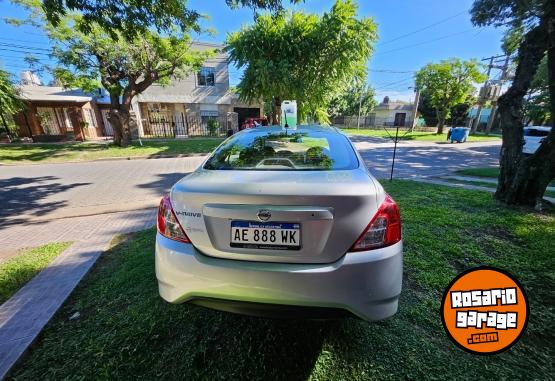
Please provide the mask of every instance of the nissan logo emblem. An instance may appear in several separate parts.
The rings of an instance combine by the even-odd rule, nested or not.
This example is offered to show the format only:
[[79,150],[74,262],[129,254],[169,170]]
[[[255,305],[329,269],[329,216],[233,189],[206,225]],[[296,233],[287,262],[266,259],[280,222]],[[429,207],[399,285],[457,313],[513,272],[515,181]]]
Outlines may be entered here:
[[258,211],[257,216],[260,221],[268,221],[271,217],[271,212],[263,209]]

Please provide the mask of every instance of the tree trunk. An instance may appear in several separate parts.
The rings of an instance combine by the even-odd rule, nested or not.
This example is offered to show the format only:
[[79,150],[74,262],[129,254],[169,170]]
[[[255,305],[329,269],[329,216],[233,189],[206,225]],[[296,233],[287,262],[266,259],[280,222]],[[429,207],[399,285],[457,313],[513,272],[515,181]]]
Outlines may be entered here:
[[[531,206],[541,209],[543,196],[547,186],[555,175],[555,136],[553,130],[536,152],[528,158],[522,154],[523,136],[522,114],[523,110],[523,100],[529,89],[530,85],[548,45],[548,40],[553,41],[553,12],[546,12],[539,25],[528,32],[525,36],[518,53],[518,65],[513,83],[506,93],[498,99],[498,110],[503,139],[500,164],[500,173],[495,197],[504,203]],[[550,76],[549,77],[552,103],[555,95],[552,85],[553,66],[555,62],[552,51],[548,63]],[[551,30],[547,39],[549,23]]]
[[446,114],[444,111],[440,111],[438,110],[436,114],[437,114],[438,122],[436,134],[441,134],[443,133],[443,129],[445,124]]
[[281,116],[281,99],[278,97],[274,97],[273,100],[272,104],[273,108],[272,121],[272,125],[278,125],[280,124]]
[[109,120],[112,126],[114,135],[114,144],[122,147],[126,147],[131,143],[130,122],[130,103],[126,102],[120,103],[119,94],[110,95],[111,105],[109,116]]
[[6,132],[7,136],[10,137],[10,132],[6,121],[2,112],[0,112],[0,117]]

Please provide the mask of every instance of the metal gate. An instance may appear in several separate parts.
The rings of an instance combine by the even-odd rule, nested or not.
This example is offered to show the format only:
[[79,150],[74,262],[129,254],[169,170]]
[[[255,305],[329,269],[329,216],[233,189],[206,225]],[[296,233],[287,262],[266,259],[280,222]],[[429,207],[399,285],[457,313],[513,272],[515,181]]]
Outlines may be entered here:
[[188,116],[183,113],[169,114],[171,113],[149,112],[146,119],[143,119],[143,137],[148,138],[168,138],[192,136],[215,137],[219,137],[226,136],[229,129],[237,130],[237,113],[229,113],[225,116]]

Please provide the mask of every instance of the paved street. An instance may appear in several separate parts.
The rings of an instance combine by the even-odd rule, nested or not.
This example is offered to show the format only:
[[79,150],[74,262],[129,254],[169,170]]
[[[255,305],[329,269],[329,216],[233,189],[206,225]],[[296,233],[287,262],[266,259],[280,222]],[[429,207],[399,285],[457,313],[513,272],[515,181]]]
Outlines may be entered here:
[[[405,142],[398,143],[395,163],[394,178],[432,177],[444,175],[456,170],[471,167],[485,167],[498,165],[498,161],[501,142],[484,142],[460,144],[441,144],[421,142]],[[351,137],[365,161],[367,166],[378,179],[389,178],[393,153],[393,143],[388,142],[379,144],[369,143],[367,137]]]
[[[157,206],[160,198],[179,179],[196,168],[203,161],[202,157],[185,158],[147,159],[16,166],[0,166],[0,249],[0,261],[15,254],[18,248],[36,246],[47,242],[74,239],[86,239],[104,224],[110,213],[152,209]],[[401,142],[397,150],[395,178],[408,178],[438,176],[463,167],[496,165],[500,143],[481,143],[450,145],[421,142]],[[380,139],[361,137],[352,137],[370,170],[379,178],[389,178],[393,148],[391,143]],[[123,219],[128,214],[121,213]]]

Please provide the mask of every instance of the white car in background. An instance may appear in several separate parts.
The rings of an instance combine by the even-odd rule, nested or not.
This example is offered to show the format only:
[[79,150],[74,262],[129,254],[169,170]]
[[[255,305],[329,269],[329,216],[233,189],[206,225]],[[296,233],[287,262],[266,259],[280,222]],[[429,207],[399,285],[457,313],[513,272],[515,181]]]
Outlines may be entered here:
[[534,154],[537,150],[543,141],[549,134],[551,130],[551,126],[529,126],[524,128],[524,140],[523,153],[529,155]]

